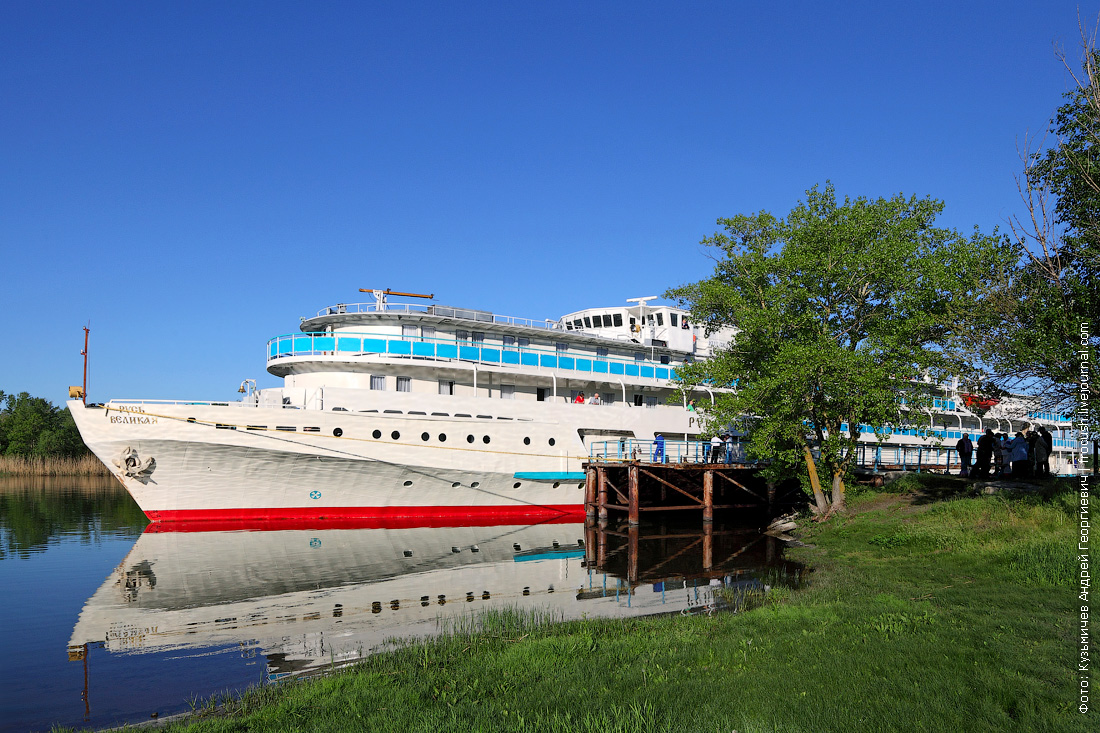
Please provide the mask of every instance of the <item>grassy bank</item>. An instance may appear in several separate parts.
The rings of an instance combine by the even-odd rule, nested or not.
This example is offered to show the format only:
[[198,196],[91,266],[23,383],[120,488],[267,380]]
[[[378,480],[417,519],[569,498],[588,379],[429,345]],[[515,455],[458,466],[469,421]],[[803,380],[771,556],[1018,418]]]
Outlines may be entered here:
[[497,613],[457,627],[449,638],[408,646],[324,678],[259,689],[209,707],[204,716],[168,726],[170,730],[213,731],[261,730],[486,731],[948,731],[1083,731],[1097,723],[1074,711],[1074,500],[1068,491],[973,497],[950,496],[958,484],[934,478],[935,483],[854,496],[850,513],[804,531],[802,539],[814,546],[791,553],[816,568],[807,590],[772,594],[763,606],[745,614],[552,624],[538,614]]
[[0,456],[0,475],[11,476],[110,476],[109,470],[94,455],[88,454],[77,458],[61,457],[40,457]]

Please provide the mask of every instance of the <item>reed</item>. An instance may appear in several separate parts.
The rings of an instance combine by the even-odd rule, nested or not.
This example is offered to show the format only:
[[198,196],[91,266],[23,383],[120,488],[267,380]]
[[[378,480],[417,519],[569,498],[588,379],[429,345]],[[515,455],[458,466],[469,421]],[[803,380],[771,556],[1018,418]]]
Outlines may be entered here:
[[91,453],[80,457],[48,457],[0,456],[0,475],[17,476],[107,476],[111,474],[102,462]]

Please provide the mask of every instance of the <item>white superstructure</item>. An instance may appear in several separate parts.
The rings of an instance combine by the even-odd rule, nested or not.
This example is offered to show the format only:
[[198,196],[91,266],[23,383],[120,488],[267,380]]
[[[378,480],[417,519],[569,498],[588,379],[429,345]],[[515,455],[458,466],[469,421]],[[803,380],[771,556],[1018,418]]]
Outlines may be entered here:
[[[119,478],[152,520],[350,518],[530,518],[582,512],[583,466],[592,445],[625,439],[694,439],[704,430],[698,413],[686,408],[691,397],[704,409],[714,396],[706,386],[679,396],[671,385],[679,365],[708,357],[731,341],[733,328],[709,335],[681,309],[636,298],[630,305],[584,309],[555,320],[536,321],[447,306],[388,302],[387,292],[375,291],[373,303],[337,304],[302,320],[300,332],[270,339],[265,354],[269,372],[284,379],[283,388],[250,390],[240,403],[120,400],[86,408],[78,401],[68,403],[86,444]],[[934,413],[912,415],[912,429],[935,428],[946,446],[962,434],[993,423],[968,411],[956,389],[926,384],[920,389],[943,390]],[[1026,403],[999,406],[1009,429],[1027,426]],[[901,426],[890,439],[894,444],[921,442]]]

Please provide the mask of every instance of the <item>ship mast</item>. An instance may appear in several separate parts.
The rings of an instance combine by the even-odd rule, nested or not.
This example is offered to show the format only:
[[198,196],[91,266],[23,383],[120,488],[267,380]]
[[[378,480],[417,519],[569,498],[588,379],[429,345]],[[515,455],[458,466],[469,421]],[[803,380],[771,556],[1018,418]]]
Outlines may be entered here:
[[434,299],[434,294],[423,294],[400,292],[389,289],[384,290],[374,289],[366,289],[360,288],[359,291],[365,293],[369,292],[373,294],[376,300],[376,306],[377,310],[381,311],[385,309],[386,301],[386,297],[389,295],[430,299]]

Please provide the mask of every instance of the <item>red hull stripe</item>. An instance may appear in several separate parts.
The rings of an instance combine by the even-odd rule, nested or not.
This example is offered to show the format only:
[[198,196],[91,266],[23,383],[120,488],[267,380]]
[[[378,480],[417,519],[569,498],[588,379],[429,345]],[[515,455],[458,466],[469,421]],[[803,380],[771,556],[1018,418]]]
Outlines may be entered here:
[[151,511],[146,513],[152,523],[146,527],[145,532],[192,532],[238,530],[399,528],[489,526],[513,524],[570,523],[584,521],[584,506],[579,504],[550,506],[470,506],[460,507],[438,506],[416,507],[329,507],[321,508],[303,507],[287,508]]

